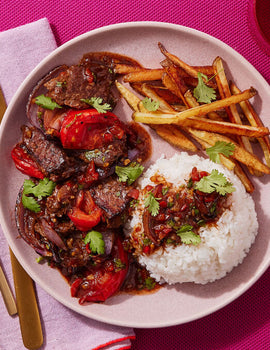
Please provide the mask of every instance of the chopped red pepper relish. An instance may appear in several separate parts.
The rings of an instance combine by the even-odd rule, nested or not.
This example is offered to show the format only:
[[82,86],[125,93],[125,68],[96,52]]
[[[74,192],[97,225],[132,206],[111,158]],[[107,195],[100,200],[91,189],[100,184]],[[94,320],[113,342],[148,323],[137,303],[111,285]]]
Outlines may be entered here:
[[134,230],[132,238],[135,244],[136,248],[140,247],[139,252],[145,254],[150,254],[159,247],[168,244],[172,244],[176,245],[183,244],[192,244],[196,245],[200,243],[199,228],[205,225],[215,224],[221,215],[227,207],[227,202],[228,194],[222,195],[215,191],[211,193],[205,193],[195,189],[195,184],[210,173],[203,171],[199,171],[194,167],[185,185],[175,188],[171,183],[167,183],[163,177],[159,176],[152,176],[151,181],[157,184],[154,186],[147,185],[144,190],[145,198],[151,196],[153,206],[146,204],[143,213],[143,235],[140,228]]

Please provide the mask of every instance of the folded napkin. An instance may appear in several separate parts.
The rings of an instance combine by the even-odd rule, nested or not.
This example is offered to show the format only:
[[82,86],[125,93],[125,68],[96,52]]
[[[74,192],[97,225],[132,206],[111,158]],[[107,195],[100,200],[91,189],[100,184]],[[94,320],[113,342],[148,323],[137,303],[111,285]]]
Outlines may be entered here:
[[[84,349],[91,350],[98,349],[115,350],[129,349],[131,346],[131,339],[135,338],[133,330],[129,328],[108,325],[82,316],[65,307],[50,296],[37,285],[36,287],[42,322],[43,323],[44,343],[41,349],[54,350],[79,350]],[[45,18],[32,23],[0,33],[0,82],[7,104],[23,80],[38,63],[47,55],[57,47],[56,43],[48,21]],[[5,309],[4,301],[0,297],[0,349],[11,350],[20,350],[24,348],[21,337],[18,316],[10,317]],[[2,265],[4,266],[6,275],[11,286],[13,286],[11,267],[9,256],[9,249],[2,230],[0,229],[0,253]]]

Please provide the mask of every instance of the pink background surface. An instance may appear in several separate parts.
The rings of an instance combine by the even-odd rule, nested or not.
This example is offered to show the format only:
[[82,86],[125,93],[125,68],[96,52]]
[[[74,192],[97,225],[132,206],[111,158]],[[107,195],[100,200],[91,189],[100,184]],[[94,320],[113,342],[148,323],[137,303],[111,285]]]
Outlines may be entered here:
[[[209,0],[186,0],[178,1],[174,0],[160,1],[155,0],[141,1],[136,0],[122,1],[76,1],[60,0],[56,1],[42,0],[38,1],[28,0],[0,0],[0,31],[5,30],[43,18],[47,17],[50,23],[58,44],[60,45],[80,34],[99,27],[115,23],[134,21],[154,21],[169,22],[184,25],[208,33],[225,42],[245,57],[265,78],[270,83],[269,57],[263,45],[251,24],[250,18],[248,0],[223,1]],[[269,291],[270,279],[270,270],[268,269],[255,285],[249,289],[246,293],[229,305],[211,315],[196,321],[179,326],[157,329],[136,329],[136,339],[132,345],[132,350],[158,349],[270,349],[270,295]]]

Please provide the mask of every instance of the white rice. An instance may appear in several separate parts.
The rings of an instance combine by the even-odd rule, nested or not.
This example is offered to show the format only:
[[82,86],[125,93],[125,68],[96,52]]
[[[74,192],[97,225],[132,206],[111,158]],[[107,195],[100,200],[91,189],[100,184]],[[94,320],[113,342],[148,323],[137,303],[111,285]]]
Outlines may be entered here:
[[[161,158],[146,171],[139,181],[138,188],[142,189],[149,184],[155,185],[150,180],[151,176],[158,174],[163,175],[167,181],[177,185],[186,184],[185,180],[188,180],[191,171],[194,166],[199,170],[211,172],[214,168],[223,173],[230,182],[232,182],[236,190],[231,197],[232,202],[230,208],[226,209],[215,225],[206,226],[199,229],[199,234],[201,238],[201,242],[198,246],[182,244],[178,246],[167,245],[165,251],[162,247],[150,255],[140,255],[139,262],[146,267],[152,277],[159,282],[166,282],[170,284],[186,282],[192,282],[203,284],[222,278],[236,266],[241,263],[248,252],[255,239],[258,229],[258,223],[254,203],[251,197],[245,190],[242,184],[236,175],[220,165],[195,155],[191,156],[184,152],[174,156],[170,159]],[[126,228],[129,233],[137,226],[142,227],[143,200],[141,197],[139,204]]]

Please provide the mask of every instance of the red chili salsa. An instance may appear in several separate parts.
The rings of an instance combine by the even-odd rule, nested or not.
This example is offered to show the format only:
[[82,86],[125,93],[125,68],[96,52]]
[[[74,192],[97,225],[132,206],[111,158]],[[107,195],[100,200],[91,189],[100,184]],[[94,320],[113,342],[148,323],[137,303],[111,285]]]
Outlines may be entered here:
[[187,182],[184,186],[176,188],[170,183],[166,182],[164,178],[158,175],[151,178],[151,182],[158,183],[154,186],[149,185],[144,189],[144,193],[146,200],[150,197],[155,201],[158,208],[154,214],[149,206],[144,208],[143,215],[143,234],[141,234],[141,229],[139,226],[134,230],[132,240],[138,254],[139,253],[150,254],[158,248],[169,244],[178,245],[183,243],[196,245],[200,242],[199,229],[203,226],[216,223],[228,205],[228,195],[221,195],[217,192],[207,193],[202,192],[194,188],[195,184],[203,177],[209,175],[206,171],[199,171],[194,167]]

